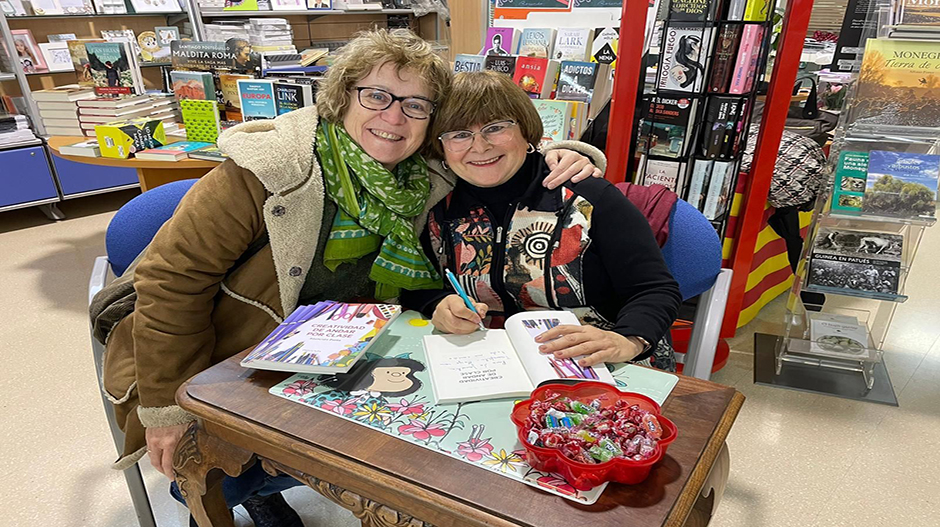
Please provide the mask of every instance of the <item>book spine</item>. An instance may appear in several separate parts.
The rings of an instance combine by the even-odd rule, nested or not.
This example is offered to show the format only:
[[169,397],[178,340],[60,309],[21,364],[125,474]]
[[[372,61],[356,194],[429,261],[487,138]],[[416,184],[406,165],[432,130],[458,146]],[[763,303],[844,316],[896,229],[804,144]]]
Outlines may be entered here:
[[729,111],[725,121],[721,124],[725,124],[725,130],[723,135],[721,148],[718,154],[718,159],[727,159],[731,158],[733,147],[737,134],[737,126],[740,115],[740,111],[743,106],[743,101],[738,100],[729,102]]
[[724,179],[727,175],[721,163],[713,163],[712,172],[704,205],[702,211],[704,216],[709,220],[715,220],[719,214],[719,201],[724,183]]
[[743,94],[746,90],[748,68],[751,62],[751,55],[756,53],[754,46],[756,32],[758,28],[753,25],[748,25],[744,28],[738,51],[730,87],[729,92],[733,94]]
[[745,21],[762,22],[767,20],[769,3],[768,5],[768,0],[747,0],[743,18]]
[[746,78],[744,91],[747,92],[753,88],[755,81],[758,75],[758,65],[761,53],[761,41],[763,34],[763,28],[759,26],[756,26],[755,36],[751,54],[748,66],[748,71]]
[[700,159],[695,159],[693,165],[692,173],[689,190],[687,196],[686,201],[698,210],[702,210],[703,202],[703,193],[714,162],[712,161]]
[[727,92],[734,71],[736,51],[740,42],[741,34],[741,25],[724,25],[721,30],[720,36],[715,48],[714,63],[712,69],[712,74],[707,91],[714,92]]

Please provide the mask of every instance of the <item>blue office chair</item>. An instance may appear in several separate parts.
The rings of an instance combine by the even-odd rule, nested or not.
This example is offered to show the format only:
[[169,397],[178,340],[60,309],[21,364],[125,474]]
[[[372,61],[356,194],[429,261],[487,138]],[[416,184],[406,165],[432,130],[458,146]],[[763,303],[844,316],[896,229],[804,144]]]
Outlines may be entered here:
[[[114,276],[120,276],[147,245],[159,229],[171,216],[182,197],[197,180],[193,179],[170,183],[140,194],[120,208],[109,224],[106,235],[107,256],[97,256],[89,283],[88,297],[89,305],[97,293],[110,281],[109,267]],[[139,465],[123,471],[138,519],[140,527],[157,527]],[[113,407],[102,392],[102,399],[115,445],[119,453],[123,450],[124,435],[117,423]],[[100,387],[105,348],[92,336],[92,349]]]

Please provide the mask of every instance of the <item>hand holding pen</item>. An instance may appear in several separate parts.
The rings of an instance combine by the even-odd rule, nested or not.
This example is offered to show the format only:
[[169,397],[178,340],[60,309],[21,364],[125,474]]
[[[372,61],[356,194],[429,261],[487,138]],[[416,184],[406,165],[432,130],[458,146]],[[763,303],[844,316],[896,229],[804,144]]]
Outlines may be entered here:
[[472,333],[478,329],[485,330],[482,320],[485,316],[488,308],[486,304],[472,302],[455,277],[449,270],[445,270],[445,274],[453,287],[457,294],[445,297],[437,306],[432,317],[432,323],[438,329],[447,333],[464,334]]

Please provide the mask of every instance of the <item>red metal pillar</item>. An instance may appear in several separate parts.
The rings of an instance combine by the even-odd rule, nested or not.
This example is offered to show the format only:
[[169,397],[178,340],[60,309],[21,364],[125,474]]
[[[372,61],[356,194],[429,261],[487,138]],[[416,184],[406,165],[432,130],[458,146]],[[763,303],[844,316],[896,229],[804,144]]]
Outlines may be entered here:
[[757,238],[763,224],[762,218],[788,110],[814,0],[788,0],[781,34],[767,96],[758,140],[738,222],[738,231],[734,236],[735,244],[731,260],[734,271],[720,337],[726,338],[734,335],[742,306],[748,279],[753,261]]
[[645,73],[643,53],[646,19],[649,6],[648,0],[623,0],[618,55],[613,86],[606,153],[608,162],[605,178],[614,183],[625,181],[631,147],[630,142],[633,130],[634,112],[638,95],[637,88]]

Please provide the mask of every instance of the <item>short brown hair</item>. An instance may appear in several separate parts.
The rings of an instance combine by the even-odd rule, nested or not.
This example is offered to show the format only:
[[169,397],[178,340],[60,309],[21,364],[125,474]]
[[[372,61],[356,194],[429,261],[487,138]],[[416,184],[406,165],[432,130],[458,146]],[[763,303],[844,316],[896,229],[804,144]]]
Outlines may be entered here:
[[392,63],[399,69],[408,68],[426,83],[431,93],[431,100],[439,106],[448,90],[452,76],[450,69],[441,57],[435,53],[430,44],[409,30],[403,29],[390,30],[384,29],[375,29],[360,33],[347,44],[338,50],[335,58],[319,87],[316,99],[318,112],[322,118],[332,122],[341,122],[351,101],[350,91],[357,82],[369,74],[375,67],[385,63]]
[[460,72],[454,77],[448,97],[438,108],[430,136],[432,153],[440,159],[444,159],[444,151],[438,138],[442,133],[458,130],[463,130],[475,125],[482,125],[502,119],[511,119],[517,122],[523,137],[531,144],[538,145],[543,135],[543,125],[533,103],[524,90],[513,82],[512,78],[505,74],[492,71]]

